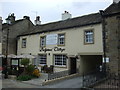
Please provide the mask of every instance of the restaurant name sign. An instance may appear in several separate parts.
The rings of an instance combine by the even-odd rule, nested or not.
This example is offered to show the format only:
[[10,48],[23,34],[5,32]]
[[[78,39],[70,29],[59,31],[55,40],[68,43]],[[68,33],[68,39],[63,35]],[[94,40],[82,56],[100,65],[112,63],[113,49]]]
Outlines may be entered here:
[[42,48],[41,47],[40,52],[45,51],[43,52],[52,51],[58,51],[62,52],[66,50],[63,48],[55,47],[53,48]]

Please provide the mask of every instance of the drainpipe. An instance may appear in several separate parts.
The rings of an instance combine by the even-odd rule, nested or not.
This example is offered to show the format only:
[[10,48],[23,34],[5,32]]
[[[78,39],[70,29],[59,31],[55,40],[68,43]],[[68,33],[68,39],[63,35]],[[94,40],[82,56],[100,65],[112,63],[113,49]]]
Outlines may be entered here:
[[102,18],[102,26],[103,38],[103,51],[104,55],[103,53],[104,60],[103,67],[103,72],[106,76],[106,36],[105,23],[105,15],[103,10],[101,10],[99,11]]

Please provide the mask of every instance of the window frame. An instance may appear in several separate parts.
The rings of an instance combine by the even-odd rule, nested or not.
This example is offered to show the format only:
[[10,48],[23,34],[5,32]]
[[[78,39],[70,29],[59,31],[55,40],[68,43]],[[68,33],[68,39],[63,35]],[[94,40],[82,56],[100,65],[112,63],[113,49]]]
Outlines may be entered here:
[[[46,36],[40,36],[40,47],[46,47]],[[45,37],[44,45],[42,45],[41,41],[43,37],[44,39]]]
[[[94,44],[95,42],[94,42],[94,37],[95,35],[94,35],[94,29],[88,29],[88,30],[84,30],[84,45],[87,45],[87,44]],[[92,42],[85,42],[88,41],[86,40],[86,32],[89,32],[92,31]],[[90,35],[89,37],[91,37]],[[90,39],[90,38],[89,39]]]
[[[26,48],[27,40],[27,38],[22,38],[22,43],[22,48]],[[24,41],[25,39],[25,42],[23,42]]]
[[[65,46],[65,40],[66,36],[65,33],[60,33],[58,34],[57,45],[60,46]],[[59,37],[60,35],[64,35],[64,44],[60,44],[60,38]]]
[[[54,62],[54,66],[61,67],[67,67],[67,59],[66,54],[54,54],[53,56]],[[62,60],[63,61],[59,61],[62,62],[62,65],[56,65],[56,61],[55,57],[56,55],[59,56],[62,56]],[[65,57],[65,62],[66,64],[64,66],[63,62],[64,64],[63,56],[66,56]],[[61,58],[61,57],[60,57],[60,58]]]
[[[39,62],[39,65],[47,65],[47,54],[39,54],[39,60],[40,62]],[[40,56],[45,56],[46,57],[46,61],[45,61],[46,63],[41,63]],[[43,58],[42,58],[43,59]],[[43,61],[43,60],[42,61]]]

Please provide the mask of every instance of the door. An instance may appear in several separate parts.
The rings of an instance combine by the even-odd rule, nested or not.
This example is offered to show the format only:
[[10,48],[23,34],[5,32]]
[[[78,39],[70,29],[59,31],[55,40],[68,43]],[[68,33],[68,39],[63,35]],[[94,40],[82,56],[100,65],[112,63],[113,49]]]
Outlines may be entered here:
[[76,73],[76,58],[72,58],[74,57],[70,58],[70,74],[72,74]]

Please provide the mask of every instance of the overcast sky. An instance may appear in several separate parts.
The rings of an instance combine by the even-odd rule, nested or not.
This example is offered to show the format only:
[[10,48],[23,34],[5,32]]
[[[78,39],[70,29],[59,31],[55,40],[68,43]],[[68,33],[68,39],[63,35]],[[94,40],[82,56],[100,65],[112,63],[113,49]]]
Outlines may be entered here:
[[67,11],[72,14],[72,17],[76,17],[88,14],[99,12],[99,10],[103,10],[109,6],[113,1],[111,0],[0,0],[0,16],[2,16],[3,20],[3,22],[5,22],[5,18],[7,18],[7,17],[10,13],[14,13],[16,17],[16,20],[24,18],[22,17],[25,16],[30,16],[30,20],[31,19],[33,23],[37,14],[37,16],[40,16],[41,21],[42,25],[43,23],[47,23],[61,20],[61,14],[65,11]]

